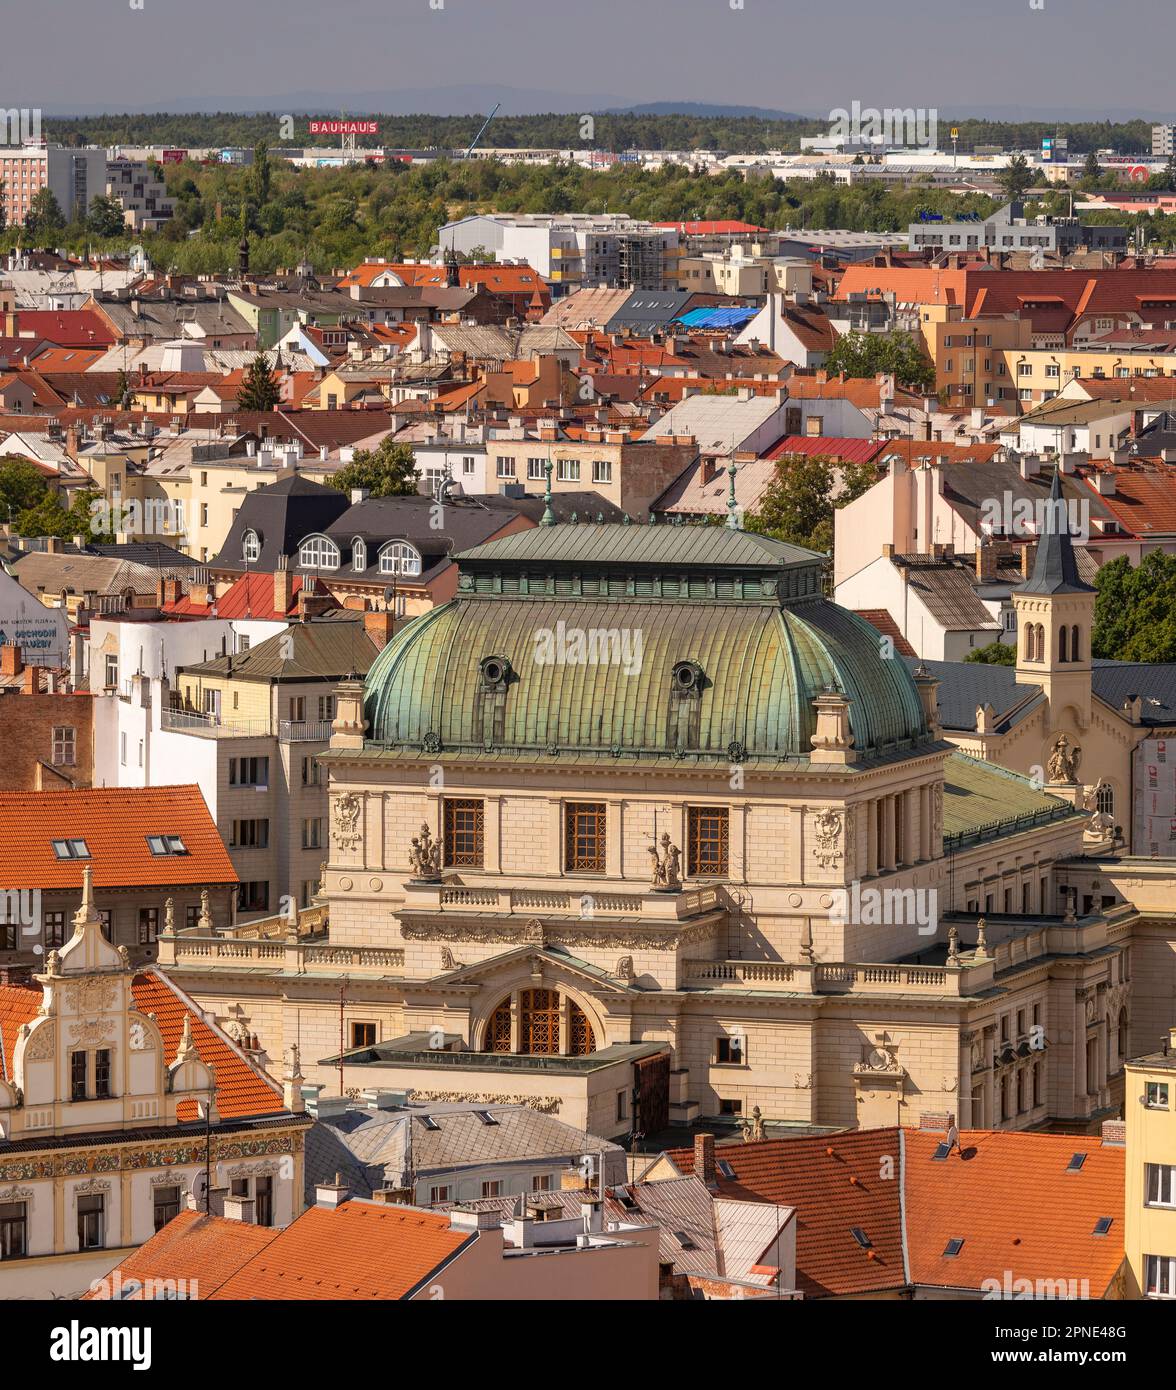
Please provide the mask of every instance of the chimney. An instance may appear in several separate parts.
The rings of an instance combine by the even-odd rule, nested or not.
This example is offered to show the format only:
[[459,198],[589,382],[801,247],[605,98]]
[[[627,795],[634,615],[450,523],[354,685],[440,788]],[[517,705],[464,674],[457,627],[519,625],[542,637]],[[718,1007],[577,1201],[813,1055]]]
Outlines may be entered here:
[[45,553],[52,554],[59,554],[63,553],[64,544],[60,537],[52,536],[46,538],[46,549]]
[[983,583],[991,583],[996,577],[996,548],[991,542],[987,543],[982,542],[977,546],[975,558],[977,580]]
[[1021,574],[1024,579],[1031,578],[1036,548],[1035,544],[1024,543],[1020,547],[1020,564]]
[[22,669],[21,648],[16,642],[9,642],[0,647],[0,675],[7,676],[16,676],[21,674]]
[[293,601],[294,591],[294,576],[289,567],[288,557],[283,555],[278,558],[278,566],[274,573],[273,607],[276,612],[286,614],[289,610]]
[[342,1182],[341,1173],[336,1173],[334,1183],[317,1183],[315,1189],[315,1202],[317,1206],[327,1208],[337,1208],[341,1206],[348,1200],[350,1195],[349,1190]]
[[710,1188],[717,1187],[715,1148],[715,1135],[708,1133],[695,1135],[694,1148],[694,1173]]
[[65,453],[72,458],[76,458],[79,446],[79,434],[76,422],[70,422],[65,432]]
[[1040,460],[1037,454],[1025,454],[1019,458],[1019,470],[1022,478],[1028,479],[1037,475],[1040,467]]
[[249,1224],[255,1224],[255,1202],[253,1198],[232,1195],[231,1192],[225,1195],[223,1203],[223,1215],[225,1219],[240,1221]]
[[29,665],[24,668],[23,675],[22,693],[26,695],[35,695],[39,693],[40,668],[34,665]]
[[157,604],[161,607],[178,603],[182,596],[182,583],[180,579],[161,576],[157,583]]
[[364,617],[364,628],[367,635],[377,650],[382,650],[393,636],[394,630],[395,617],[392,612],[365,612]]
[[1102,496],[1115,495],[1116,487],[1115,475],[1109,471],[1100,471],[1094,475],[1094,481],[1097,492]]

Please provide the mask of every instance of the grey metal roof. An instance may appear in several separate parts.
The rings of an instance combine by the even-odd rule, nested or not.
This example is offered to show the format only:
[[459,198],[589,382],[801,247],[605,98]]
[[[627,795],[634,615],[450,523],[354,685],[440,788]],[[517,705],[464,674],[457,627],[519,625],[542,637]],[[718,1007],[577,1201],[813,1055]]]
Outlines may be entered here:
[[326,487],[296,473],[279,481],[253,490],[245,495],[219,552],[210,563],[211,568],[245,570],[243,542],[247,530],[255,530],[260,542],[260,557],[248,567],[251,571],[271,573],[277,569],[279,558],[295,556],[304,537],[322,532],[352,505],[348,496],[337,489]]
[[[990,703],[997,715],[996,732],[1005,732],[1026,717],[1044,698],[1040,686],[1017,683],[1014,667],[976,663],[924,661],[923,665],[939,680],[938,701],[941,720],[945,730],[968,731],[976,729],[976,708]],[[903,658],[912,672],[920,663],[919,658]]]
[[1112,708],[1121,711],[1124,703],[1138,696],[1142,705],[1139,723],[1144,725],[1165,726],[1176,724],[1176,663],[1131,663],[1095,659],[1092,663],[1092,686],[1095,694]]
[[256,681],[338,680],[352,672],[360,675],[365,674],[379,653],[363,627],[362,614],[354,613],[350,622],[336,614],[331,621],[313,620],[290,624],[288,628],[242,653],[221,656],[208,661],[179,668],[183,673]]

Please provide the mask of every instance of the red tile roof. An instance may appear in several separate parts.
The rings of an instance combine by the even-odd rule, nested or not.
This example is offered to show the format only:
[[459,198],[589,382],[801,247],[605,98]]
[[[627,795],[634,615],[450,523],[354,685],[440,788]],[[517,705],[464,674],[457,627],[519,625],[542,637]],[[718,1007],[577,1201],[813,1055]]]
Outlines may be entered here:
[[[250,1259],[259,1253],[279,1236],[278,1230],[185,1209],[118,1266],[118,1283],[111,1278],[99,1282],[99,1289],[82,1296],[88,1300],[101,1299],[109,1288],[125,1290],[132,1279],[142,1284],[150,1280],[184,1281],[183,1286],[192,1297],[207,1298]],[[128,1297],[133,1301],[143,1297],[141,1291]]]
[[[136,1006],[143,1014],[154,1015],[163,1037],[165,1061],[174,1060],[181,1039],[185,1014],[190,1016],[192,1037],[202,1061],[213,1070],[216,1080],[216,1107],[222,1120],[279,1113],[284,1109],[281,1085],[248,1060],[220,1029],[207,1024],[195,1002],[153,967],[134,977],[132,990]],[[37,1016],[43,996],[40,986],[0,985],[0,1031],[3,1043],[1,1076],[12,1078],[18,1027]],[[177,1110],[180,1120],[196,1118],[196,1101],[183,1101]]]
[[[981,1289],[987,1279],[1045,1281],[1089,1281],[1089,1297],[1101,1299],[1122,1262],[1125,1156],[1123,1147],[1103,1146],[1096,1137],[992,1131],[961,1132],[961,1151],[938,1163],[931,1158],[944,1135],[933,1131],[906,1131],[905,1178],[909,1255],[913,1281],[924,1285]],[[1093,1236],[1095,1224],[1105,1216],[1114,1223],[1106,1236]],[[958,1255],[945,1258],[943,1251],[952,1238],[964,1241]],[[1073,1154],[1085,1152],[1086,1158],[1079,1171],[1067,1172]]]
[[17,335],[61,347],[78,347],[111,346],[116,339],[107,322],[95,310],[79,309],[64,311],[40,311],[18,310],[15,315]]
[[[159,787],[71,789],[48,792],[0,792],[0,822],[6,829],[0,840],[0,884],[42,889],[74,888],[81,892],[83,863],[91,863],[95,888],[138,885],[235,884],[239,879],[197,785]],[[180,855],[152,855],[147,835],[180,835],[188,853]],[[83,839],[90,853],[89,861],[57,858],[52,845],[54,839]]]
[[1124,532],[1145,539],[1176,534],[1176,470],[1163,463],[1151,469],[1137,467],[1110,467],[1099,471],[1113,476],[1115,489],[1113,494],[1098,494],[1091,477],[1082,477],[1081,481],[1113,515]]
[[[736,1178],[717,1177],[718,1192],[725,1197],[780,1203],[797,1208],[797,1288],[808,1297],[877,1292],[902,1288],[907,1282],[902,1251],[901,1188],[898,1131],[893,1128],[842,1133],[828,1137],[805,1137],[716,1146],[716,1156],[731,1166]],[[671,1151],[668,1155],[682,1173],[694,1173],[693,1149]],[[861,1228],[871,1243],[867,1250],[852,1235],[853,1227]]]
[[[221,1030],[205,1022],[195,1002],[155,968],[135,976],[133,990],[137,1008],[144,1014],[153,1014],[163,1036],[165,1057],[170,1060],[176,1056],[182,1034],[185,1015],[190,1015],[192,1038],[201,1059],[214,1073],[216,1080],[216,1108],[222,1119],[278,1113],[283,1110],[281,1086],[247,1059]],[[196,1101],[180,1103],[178,1111],[181,1120],[196,1118]]]
[[902,633],[895,620],[886,609],[868,609],[866,610],[853,610],[858,616],[863,618],[879,631],[889,637],[899,655],[908,658],[917,658],[918,654]]
[[208,617],[214,605],[217,618],[282,621],[298,613],[298,595],[305,586],[309,592],[324,594],[328,592],[317,576],[308,581],[301,575],[294,576],[292,583],[292,602],[283,613],[274,608],[274,578],[272,574],[255,572],[241,576],[218,598],[208,604],[195,602],[190,594],[164,605],[162,612],[181,617]]
[[653,225],[668,228],[677,228],[683,235],[731,235],[747,233],[759,233],[768,232],[768,228],[737,220],[702,220],[704,221],[660,222]]
[[216,1299],[389,1301],[404,1298],[437,1271],[439,1267],[474,1237],[469,1233],[451,1230],[448,1216],[416,1209],[351,1200],[337,1208],[311,1207],[236,1271],[211,1296]]
[[885,447],[884,441],[826,436],[787,435],[772,446],[763,456],[772,462],[788,455],[816,455],[827,456],[843,463],[868,463],[874,460]]

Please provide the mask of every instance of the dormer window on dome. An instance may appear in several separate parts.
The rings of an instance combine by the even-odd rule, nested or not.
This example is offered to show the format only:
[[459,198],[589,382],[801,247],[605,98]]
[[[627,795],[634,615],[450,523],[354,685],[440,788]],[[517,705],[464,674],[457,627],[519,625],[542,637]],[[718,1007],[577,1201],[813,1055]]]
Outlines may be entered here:
[[400,541],[387,543],[380,551],[380,573],[389,575],[420,576],[422,569],[422,561],[420,553],[410,544]]
[[482,691],[497,692],[504,691],[510,680],[512,668],[509,658],[502,656],[491,656],[481,660],[479,668],[481,687]]
[[686,660],[675,663],[672,669],[672,685],[674,692],[680,695],[700,695],[705,681],[705,675],[700,665],[695,661]]
[[340,552],[338,546],[325,535],[307,537],[301,544],[299,551],[299,567],[304,569],[325,570],[336,570],[340,563]]
[[261,543],[257,531],[250,529],[245,532],[242,549],[243,559],[246,564],[256,563],[260,559],[261,549]]

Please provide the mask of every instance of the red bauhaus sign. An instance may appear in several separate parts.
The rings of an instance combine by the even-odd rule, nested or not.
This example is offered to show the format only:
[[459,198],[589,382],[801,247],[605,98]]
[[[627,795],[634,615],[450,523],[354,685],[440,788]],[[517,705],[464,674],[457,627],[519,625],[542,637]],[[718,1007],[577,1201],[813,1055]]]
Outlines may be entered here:
[[379,123],[374,121],[328,120],[310,120],[308,124],[308,131],[312,134],[340,134],[374,135],[379,133]]
[[187,149],[163,149],[161,152],[161,163],[182,163],[187,157]]

